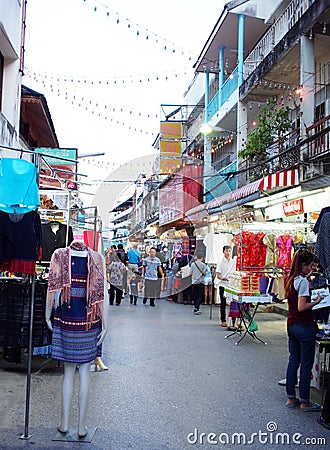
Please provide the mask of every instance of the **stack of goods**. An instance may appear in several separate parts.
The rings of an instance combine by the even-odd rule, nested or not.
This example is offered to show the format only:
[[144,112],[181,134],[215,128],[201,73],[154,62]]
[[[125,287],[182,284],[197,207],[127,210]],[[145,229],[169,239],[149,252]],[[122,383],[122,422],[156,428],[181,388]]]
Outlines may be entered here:
[[236,271],[232,273],[232,274],[228,276],[228,285],[226,288],[226,292],[231,292],[237,295],[242,296],[259,296],[260,294],[259,284],[260,278],[256,275],[252,273]]

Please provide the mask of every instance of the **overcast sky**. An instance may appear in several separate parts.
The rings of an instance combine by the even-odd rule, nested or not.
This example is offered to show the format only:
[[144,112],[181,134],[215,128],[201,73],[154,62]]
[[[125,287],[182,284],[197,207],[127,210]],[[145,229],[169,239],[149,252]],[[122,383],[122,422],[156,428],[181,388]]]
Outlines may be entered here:
[[152,143],[159,130],[160,104],[181,104],[184,92],[193,77],[193,65],[202,49],[226,2],[219,0],[169,0],[162,2],[151,0],[27,0],[25,56],[26,74],[23,78],[23,84],[42,93],[46,97],[61,147],[78,147],[79,154],[105,152],[105,156],[87,161],[80,168],[80,172],[87,171],[90,178],[102,179],[117,167],[135,158],[152,152]]

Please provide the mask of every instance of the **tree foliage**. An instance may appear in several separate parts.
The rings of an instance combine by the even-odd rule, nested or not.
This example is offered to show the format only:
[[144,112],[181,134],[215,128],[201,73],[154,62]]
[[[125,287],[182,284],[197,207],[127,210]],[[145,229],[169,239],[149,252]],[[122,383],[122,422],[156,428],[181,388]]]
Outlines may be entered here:
[[249,159],[252,161],[261,161],[267,159],[268,154],[267,149],[278,140],[281,148],[281,140],[291,127],[291,123],[289,119],[290,110],[288,106],[282,108],[277,110],[275,100],[271,98],[269,98],[260,110],[257,119],[257,124],[254,129],[248,132],[247,140],[243,148],[239,151],[238,156],[244,159]]

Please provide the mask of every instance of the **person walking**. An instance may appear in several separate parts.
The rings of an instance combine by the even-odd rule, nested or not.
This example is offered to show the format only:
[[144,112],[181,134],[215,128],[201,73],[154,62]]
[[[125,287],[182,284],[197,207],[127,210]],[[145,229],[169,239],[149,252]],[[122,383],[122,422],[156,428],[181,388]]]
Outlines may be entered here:
[[197,260],[194,260],[191,264],[192,289],[192,296],[194,304],[194,314],[198,315],[201,314],[200,306],[203,301],[205,285],[204,284],[204,277],[206,273],[206,265],[203,261],[204,255],[198,252],[197,256]]
[[135,305],[137,304],[138,294],[138,289],[139,279],[138,272],[133,272],[133,274],[129,281],[130,291],[130,304],[134,304]]
[[[289,339],[289,358],[286,376],[286,388],[287,398],[286,407],[293,408],[299,406],[301,411],[308,412],[319,411],[322,409],[321,405],[310,401],[310,391],[311,373],[314,360],[317,329],[313,314],[312,307],[321,302],[322,298],[319,294],[315,301],[310,301],[309,282],[307,278],[311,271],[314,263],[315,256],[308,251],[302,250],[298,250],[293,257],[290,271],[285,283],[285,293],[288,300],[289,313],[287,323],[287,331]],[[295,387],[297,380],[297,372],[300,365],[299,395],[300,399],[296,398]]]
[[226,244],[223,248],[223,258],[218,264],[216,268],[216,275],[218,280],[220,280],[219,284],[220,308],[220,316],[221,323],[219,324],[223,327],[227,327],[226,316],[226,298],[224,294],[224,289],[228,282],[228,276],[234,271],[235,267],[235,260],[232,256],[232,248]]
[[138,265],[140,261],[141,257],[141,253],[138,249],[137,244],[133,244],[131,249],[130,247],[127,254],[128,258],[128,263],[129,275],[128,273],[129,278],[132,277],[133,273],[138,271]]
[[186,304],[187,306],[189,298],[191,299],[192,295],[192,287],[191,289],[192,282],[192,278],[191,274],[187,276],[185,276],[185,269],[182,268],[184,268],[190,265],[190,264],[193,259],[193,254],[191,253],[192,254],[187,254],[182,256],[179,261],[179,269],[181,274],[181,278],[180,289],[182,291],[182,295],[185,306]]
[[142,276],[145,280],[143,304],[146,304],[149,297],[150,301],[150,306],[155,307],[155,299],[160,297],[161,280],[157,277],[160,272],[161,277],[164,278],[164,273],[161,266],[161,261],[156,256],[156,247],[151,247],[149,252],[149,256],[144,259],[142,269]]
[[108,271],[109,269],[109,278],[110,284],[109,295],[109,299],[110,305],[114,305],[114,299],[116,302],[116,306],[119,306],[121,303],[123,291],[124,274],[126,273],[126,268],[125,266],[116,253],[112,257],[112,261],[109,266]]

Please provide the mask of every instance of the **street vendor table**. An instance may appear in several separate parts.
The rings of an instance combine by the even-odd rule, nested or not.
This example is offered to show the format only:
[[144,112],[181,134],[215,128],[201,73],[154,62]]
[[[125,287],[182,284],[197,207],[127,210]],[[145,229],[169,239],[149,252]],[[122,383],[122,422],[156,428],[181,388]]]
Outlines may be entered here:
[[[260,304],[272,303],[272,296],[268,294],[264,294],[257,296],[251,296],[239,295],[239,293],[228,287],[225,290],[228,300],[235,301],[238,305],[239,313],[238,326],[236,330],[229,334],[225,336],[226,339],[232,336],[237,335],[241,338],[234,344],[237,345],[249,334],[253,339],[256,339],[266,345],[268,344],[257,336],[255,332],[251,327],[256,313]],[[245,314],[244,304],[254,304],[255,306],[249,315],[249,319]],[[241,329],[243,324],[245,328],[245,331]]]

